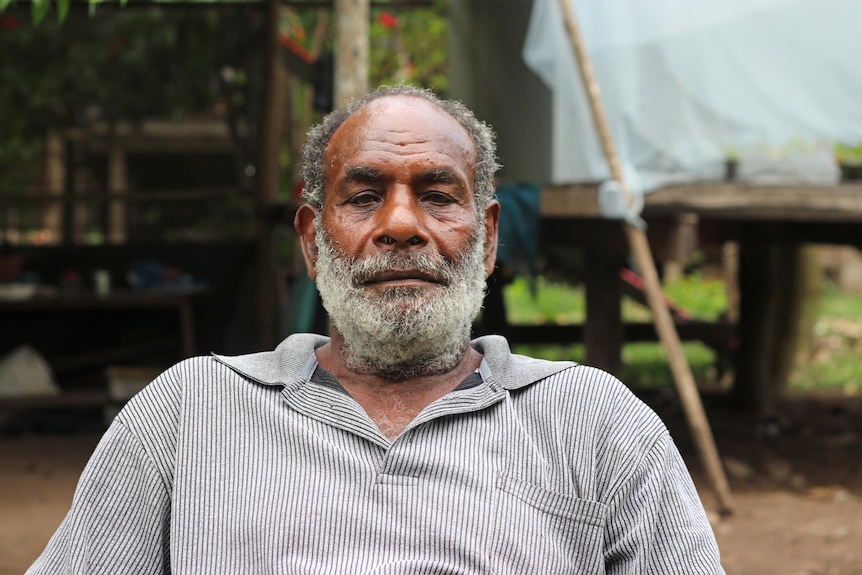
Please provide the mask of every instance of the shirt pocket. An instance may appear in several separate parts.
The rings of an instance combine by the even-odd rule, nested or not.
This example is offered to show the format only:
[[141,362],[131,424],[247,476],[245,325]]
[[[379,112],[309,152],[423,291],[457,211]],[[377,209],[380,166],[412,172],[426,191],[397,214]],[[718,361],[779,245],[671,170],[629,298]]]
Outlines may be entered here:
[[496,509],[491,550],[491,562],[496,573],[566,573],[594,575],[604,573],[603,546],[607,510],[604,504],[557,492],[510,475],[502,475],[497,478],[495,494]]

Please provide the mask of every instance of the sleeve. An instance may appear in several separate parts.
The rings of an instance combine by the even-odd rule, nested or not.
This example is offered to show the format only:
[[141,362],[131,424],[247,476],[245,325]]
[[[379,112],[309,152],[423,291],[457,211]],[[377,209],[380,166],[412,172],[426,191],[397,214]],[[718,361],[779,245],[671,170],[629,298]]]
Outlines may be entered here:
[[711,527],[690,476],[680,455],[669,434],[664,433],[642,459],[636,470],[612,497],[605,541],[606,572],[610,575],[658,574],[723,575],[717,544]]
[[50,574],[95,574],[115,575],[120,573],[157,574],[170,572],[169,549],[170,495],[164,479],[139,440],[121,421],[115,420],[102,439],[84,470],[77,486],[71,509],[41,555],[29,569],[27,575]]

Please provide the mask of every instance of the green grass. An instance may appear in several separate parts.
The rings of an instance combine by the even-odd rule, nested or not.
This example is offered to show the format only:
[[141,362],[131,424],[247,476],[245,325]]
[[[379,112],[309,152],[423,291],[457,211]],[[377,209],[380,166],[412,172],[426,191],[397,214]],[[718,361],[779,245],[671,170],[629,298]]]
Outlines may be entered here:
[[792,392],[805,392],[815,390],[841,390],[848,395],[855,395],[862,391],[862,366],[860,366],[860,351],[846,350],[837,350],[829,356],[828,361],[817,361],[805,362],[796,368],[791,376],[789,387]]
[[[537,280],[535,298],[530,292],[528,283],[522,278],[518,278],[503,291],[509,323],[534,325],[553,324],[569,325],[584,322],[586,315],[585,298],[583,288],[547,281],[540,276]],[[623,379],[630,387],[648,389],[665,387],[673,383],[672,374],[660,344],[656,342],[638,342],[624,345],[622,352],[624,367]],[[723,285],[718,280],[705,280],[696,275],[666,287],[665,292],[677,303],[689,311],[693,317],[706,320],[715,320],[727,305]],[[542,345],[516,345],[513,350],[524,355],[553,360],[585,361],[585,350],[583,344],[558,345],[546,344]],[[698,342],[683,342],[683,349],[696,380],[706,382],[711,377],[715,359],[715,352]],[[638,322],[650,322],[652,314],[648,308],[628,298],[623,298],[622,315],[625,321]]]
[[505,287],[504,294],[508,322],[514,324],[555,324],[569,325],[583,322],[586,315],[585,300],[582,289],[558,283],[548,282],[542,277],[538,277],[536,281],[536,297],[531,294],[528,283],[524,278],[518,277],[514,282]]
[[827,284],[819,306],[818,318],[815,323],[811,349],[804,353],[792,373],[789,386],[791,391],[800,392],[829,389],[834,390],[841,390],[848,395],[855,395],[862,392],[862,294],[843,293],[837,290],[833,284]]
[[[828,285],[821,300],[812,346],[807,357],[797,365],[791,376],[790,391],[800,392],[819,389],[840,389],[849,394],[862,393],[862,337],[856,337],[862,330],[862,295],[842,293]],[[533,297],[525,280],[518,278],[506,288],[504,294],[510,324],[570,324],[583,322],[585,318],[585,300],[582,288],[549,282],[539,277],[537,281],[537,295]],[[713,321],[719,318],[728,305],[722,281],[695,274],[665,287],[665,292],[676,303],[690,312],[694,318]],[[646,389],[665,387],[673,384],[672,374],[659,342],[628,343],[623,347],[624,381],[633,388]],[[696,381],[702,385],[715,384],[715,352],[698,342],[683,342],[683,349]],[[583,344],[566,345],[515,345],[517,353],[554,360],[586,361]],[[651,320],[651,310],[625,297],[622,303],[623,320],[642,322]]]
[[[631,387],[637,389],[660,389],[673,384],[673,376],[660,344],[648,342],[638,342],[624,345],[622,352],[623,366],[622,380]],[[520,344],[514,346],[513,350],[520,354],[557,361],[567,360],[583,363],[587,360],[584,344],[558,345],[538,345]],[[696,381],[707,383],[713,378],[715,355],[711,349],[698,342],[683,342],[682,346]]]
[[862,294],[856,294],[842,293],[831,283],[827,283],[824,292],[824,296],[821,301],[819,308],[819,313],[821,318],[854,317],[862,319]]

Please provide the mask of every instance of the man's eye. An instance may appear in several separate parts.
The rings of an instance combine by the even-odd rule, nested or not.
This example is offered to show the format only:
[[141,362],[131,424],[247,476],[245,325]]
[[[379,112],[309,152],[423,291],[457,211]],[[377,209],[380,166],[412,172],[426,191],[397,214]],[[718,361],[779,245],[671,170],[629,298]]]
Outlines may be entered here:
[[356,194],[349,199],[348,202],[353,205],[366,206],[374,203],[379,201],[379,195],[373,192],[368,191],[366,192],[361,192]]
[[440,192],[428,192],[423,195],[423,200],[427,202],[431,203],[435,205],[447,205],[455,202],[455,199],[447,194]]

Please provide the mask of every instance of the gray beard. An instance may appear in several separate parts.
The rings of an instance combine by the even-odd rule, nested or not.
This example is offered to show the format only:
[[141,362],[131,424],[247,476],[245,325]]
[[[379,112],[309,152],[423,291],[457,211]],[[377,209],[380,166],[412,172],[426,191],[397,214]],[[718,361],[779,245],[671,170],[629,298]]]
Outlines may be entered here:
[[[359,260],[352,260],[339,253],[318,221],[317,228],[317,286],[333,325],[343,339],[345,360],[349,369],[356,372],[378,374],[393,380],[404,380],[419,376],[446,372],[454,368],[467,351],[472,324],[482,305],[486,289],[484,261],[484,222],[480,221],[476,236],[472,239],[470,249],[454,261],[447,261],[441,256],[430,256],[409,252],[390,251]],[[373,274],[393,270],[417,270],[432,274],[442,282],[442,289],[427,289],[419,287],[395,287],[379,295],[361,286]]]

